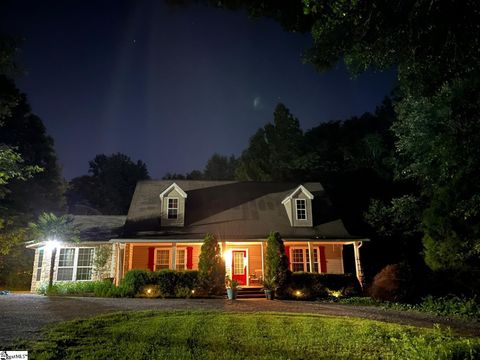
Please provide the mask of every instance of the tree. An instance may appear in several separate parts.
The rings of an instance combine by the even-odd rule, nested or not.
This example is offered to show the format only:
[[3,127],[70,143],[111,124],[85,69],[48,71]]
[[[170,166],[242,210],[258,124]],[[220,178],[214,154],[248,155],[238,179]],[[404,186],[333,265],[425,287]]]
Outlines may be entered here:
[[73,223],[73,218],[67,215],[57,216],[52,213],[41,213],[36,222],[32,222],[28,224],[29,236],[33,241],[39,242],[52,240],[68,242],[79,242],[79,231]]
[[290,273],[288,266],[288,258],[285,252],[283,240],[278,232],[271,232],[267,240],[267,246],[265,262],[265,278],[274,283],[275,290],[279,297],[284,296],[288,284]]
[[[41,119],[33,113],[25,94],[21,94],[12,81],[0,76],[0,93],[15,93],[19,100],[17,105],[11,109],[11,115],[3,118],[3,124],[0,128],[0,142],[10,147],[21,156],[22,166],[26,166],[33,170],[30,178],[24,180],[20,178],[9,182],[5,190],[11,194],[5,196],[4,204],[8,205],[9,209],[15,209],[24,213],[38,214],[44,211],[62,211],[64,207],[64,184],[55,151],[53,139],[48,135]],[[37,172],[39,166],[43,171]]]
[[204,170],[203,174],[203,178],[207,180],[235,180],[235,170],[237,165],[237,161],[234,155],[232,155],[229,157],[220,155],[215,153],[208,161]]
[[120,153],[116,153],[109,156],[101,154],[96,156],[93,160],[89,162],[90,167],[88,176],[83,176],[72,179],[67,195],[71,210],[77,204],[87,204],[92,206],[102,213],[110,215],[121,214],[127,214],[132,196],[138,181],[149,179],[148,171],[145,163],[139,160],[135,163],[126,155]]
[[210,295],[222,295],[225,289],[225,264],[221,255],[221,251],[220,246],[216,238],[211,234],[206,234],[201,250],[198,267],[199,275],[199,282],[201,289]]
[[19,72],[14,60],[16,49],[16,41],[4,36],[0,36],[0,200],[0,284],[13,288],[26,288],[31,278],[31,264],[33,260],[32,251],[25,249],[24,243],[26,236],[25,228],[29,220],[42,211],[61,211],[63,204],[63,182],[57,162],[52,139],[48,136],[40,118],[33,114],[25,95],[20,93],[9,76],[15,76]]
[[277,106],[274,112],[274,119],[273,123],[269,123],[257,131],[255,135],[250,139],[248,148],[241,155],[236,173],[236,177],[240,180],[273,181],[284,181],[295,180],[302,177],[305,170],[309,168],[312,160],[304,153],[303,140],[303,133],[300,128],[298,119],[294,117],[286,107],[280,103]]

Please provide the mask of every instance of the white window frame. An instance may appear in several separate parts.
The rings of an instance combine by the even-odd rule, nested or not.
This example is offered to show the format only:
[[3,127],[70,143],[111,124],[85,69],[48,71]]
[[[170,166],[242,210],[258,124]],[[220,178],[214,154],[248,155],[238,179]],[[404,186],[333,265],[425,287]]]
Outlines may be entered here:
[[45,250],[46,249],[42,248],[38,250],[38,256],[37,261],[36,272],[35,277],[36,275],[36,281],[41,281],[41,279],[43,264],[45,257]]
[[172,249],[168,247],[156,247],[154,253],[154,271],[163,270],[167,270],[165,269],[158,269],[156,268],[157,264],[157,251],[160,250],[168,251],[168,258],[169,260],[168,269],[172,270]]
[[[182,271],[187,270],[187,248],[185,247],[177,247],[175,254],[176,257],[175,262],[175,266],[176,266],[175,270],[178,271]],[[178,252],[180,251],[184,251],[183,264],[183,269],[177,269],[178,265],[179,265],[178,260]]]
[[[298,220],[303,221],[308,220],[307,209],[307,200],[305,199],[295,199],[295,210],[296,220]],[[304,209],[299,209],[298,207],[298,205],[300,201],[303,201],[305,205]],[[299,211],[300,210],[304,211],[305,215],[305,218],[299,218]]]
[[[293,259],[293,250],[302,250],[303,264],[303,272],[315,272],[313,271],[315,268],[315,264],[317,264],[318,272],[319,273],[321,272],[320,263],[320,248],[317,246],[313,246],[311,247],[312,255],[313,269],[310,269],[310,271],[307,271],[309,266],[309,256],[307,256],[307,252],[310,249],[306,246],[293,246],[289,249],[290,255],[289,253],[290,265],[290,270],[293,271],[293,264],[301,264],[298,262],[294,262]],[[317,253],[317,259],[315,259],[314,255],[315,253],[315,249]]]
[[[178,219],[179,211],[179,205],[180,201],[178,197],[167,197],[165,198],[167,207],[167,212],[166,216],[167,220],[176,220]],[[176,214],[174,218],[172,217],[171,219],[169,216],[169,210],[176,210]],[[176,200],[176,207],[170,207],[170,200]]]
[[[56,272],[55,276],[56,282],[61,282],[84,281],[93,281],[94,265],[92,262],[92,277],[89,279],[77,280],[77,267],[78,263],[79,249],[93,249],[93,258],[94,260],[96,249],[94,246],[83,246],[81,247],[67,246],[65,247],[57,248],[57,254],[55,262],[55,266]],[[74,249],[74,259],[72,276],[72,280],[58,280],[59,271],[60,267],[59,268],[60,252],[63,249]],[[70,268],[70,266],[61,267],[64,268]],[[81,266],[81,268],[89,268],[85,266]]]

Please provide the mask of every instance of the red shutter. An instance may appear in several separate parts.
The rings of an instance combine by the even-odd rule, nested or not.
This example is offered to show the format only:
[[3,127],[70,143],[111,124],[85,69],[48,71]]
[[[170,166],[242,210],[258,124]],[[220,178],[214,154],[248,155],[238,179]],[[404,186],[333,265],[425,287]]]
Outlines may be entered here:
[[325,248],[324,246],[320,246],[319,248],[320,252],[320,272],[323,273],[327,273],[327,263],[325,253]]
[[289,246],[285,246],[285,251],[288,261],[288,267],[290,270],[290,248]]
[[187,269],[191,270],[193,267],[193,247],[188,247],[186,248],[187,252],[187,260],[186,265]]
[[148,250],[148,269],[151,269],[149,270],[153,271],[155,270],[154,265],[155,267],[154,260],[155,248],[153,247],[149,247]]

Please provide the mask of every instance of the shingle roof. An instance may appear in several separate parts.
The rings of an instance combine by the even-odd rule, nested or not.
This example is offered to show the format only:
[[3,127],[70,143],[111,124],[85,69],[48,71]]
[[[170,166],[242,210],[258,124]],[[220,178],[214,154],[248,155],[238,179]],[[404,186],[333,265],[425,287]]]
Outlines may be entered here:
[[[263,239],[272,231],[278,231],[285,238],[335,238],[339,239],[354,238],[347,231],[342,222],[334,213],[330,202],[321,184],[317,182],[303,183],[255,182],[170,180],[158,181],[149,181],[138,182],[135,190],[127,217],[124,236],[129,238],[196,239],[203,238],[206,233],[211,233],[225,239]],[[160,227],[160,202],[159,195],[175,182],[188,194],[185,204],[185,227]],[[296,189],[301,184],[315,196],[312,202],[313,214],[313,227],[291,227],[285,208],[281,201]]]
[[123,233],[123,227],[127,216],[89,215],[74,215],[73,218],[74,219],[73,223],[80,232],[80,241],[107,241],[111,239],[120,237]]

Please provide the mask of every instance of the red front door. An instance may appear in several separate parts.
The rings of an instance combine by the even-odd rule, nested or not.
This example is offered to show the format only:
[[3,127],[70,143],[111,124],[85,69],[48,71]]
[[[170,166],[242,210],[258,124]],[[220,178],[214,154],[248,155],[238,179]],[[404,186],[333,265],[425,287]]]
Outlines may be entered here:
[[240,285],[246,285],[247,283],[246,254],[246,250],[232,250],[232,280],[236,280]]

